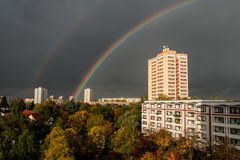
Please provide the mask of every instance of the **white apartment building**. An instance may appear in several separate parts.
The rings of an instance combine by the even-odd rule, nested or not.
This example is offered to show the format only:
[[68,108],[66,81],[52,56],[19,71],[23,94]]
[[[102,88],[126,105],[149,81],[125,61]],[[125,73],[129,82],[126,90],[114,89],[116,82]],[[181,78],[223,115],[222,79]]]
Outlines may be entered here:
[[189,136],[193,134],[198,135],[200,140],[199,145],[203,147],[210,145],[214,146],[222,142],[227,135],[229,139],[230,144],[234,146],[238,149],[240,149],[240,102],[229,102],[222,100],[172,100],[168,101],[145,101],[142,105],[142,132],[145,133],[148,131],[156,131],[161,128],[165,129],[171,133],[173,138],[178,138],[180,135],[185,136]]
[[155,57],[148,60],[148,100],[155,100],[160,96],[158,95],[163,94],[173,99],[183,98],[187,98],[189,96],[188,93],[188,59],[187,54],[183,53],[178,53],[174,50],[170,50],[169,48],[164,46],[162,53],[158,53]]
[[44,88],[40,87],[36,88],[35,87],[34,94],[34,104],[41,104],[42,103],[47,99],[48,95],[48,90]]
[[55,97],[54,95],[50,95],[52,96],[49,96],[49,100],[50,100],[56,103],[57,104],[63,104],[64,100],[64,97],[63,96]]
[[92,100],[92,91],[93,93],[92,89],[88,88],[86,89],[84,89],[84,103],[90,103]]
[[98,102],[104,102],[109,103],[122,102],[130,104],[131,103],[137,103],[141,102],[141,98],[126,98],[120,97],[122,98],[104,98],[98,99]]

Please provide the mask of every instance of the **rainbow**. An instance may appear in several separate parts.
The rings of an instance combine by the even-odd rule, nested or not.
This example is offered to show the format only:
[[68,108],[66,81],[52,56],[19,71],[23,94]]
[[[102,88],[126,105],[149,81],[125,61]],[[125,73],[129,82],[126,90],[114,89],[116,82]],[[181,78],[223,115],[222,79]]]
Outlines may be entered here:
[[48,54],[44,57],[44,59],[39,66],[35,72],[34,76],[33,77],[32,83],[38,83],[41,79],[45,71],[49,65],[53,61],[55,57],[64,46],[70,39],[73,34],[82,24],[86,20],[90,17],[96,13],[105,0],[95,0],[93,6],[90,7],[85,10],[84,14],[79,16],[76,21],[73,22],[61,36],[63,38],[59,38],[55,45],[48,50]]
[[87,83],[91,78],[93,75],[101,65],[109,56],[113,54],[116,49],[117,49],[125,42],[131,37],[138,32],[151,23],[166,15],[179,9],[190,5],[200,0],[185,0],[183,1],[179,1],[171,5],[170,6],[159,11],[137,24],[113,42],[109,48],[104,51],[98,59],[89,69],[83,78],[79,83],[74,91],[72,95],[76,98],[79,97],[80,94]]

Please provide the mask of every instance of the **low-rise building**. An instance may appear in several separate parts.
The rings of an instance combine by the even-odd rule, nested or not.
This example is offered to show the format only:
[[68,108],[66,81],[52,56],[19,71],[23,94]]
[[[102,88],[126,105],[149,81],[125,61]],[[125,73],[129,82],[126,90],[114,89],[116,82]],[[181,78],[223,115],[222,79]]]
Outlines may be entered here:
[[122,98],[104,98],[98,99],[98,102],[113,103],[119,102],[122,103],[120,102],[129,104],[132,103],[137,103],[141,102],[141,98],[126,98],[120,97]]
[[56,103],[57,104],[63,104],[64,100],[63,96],[56,97],[53,95],[52,94],[49,98],[49,100],[50,100]]
[[145,133],[149,131],[156,131],[163,128],[170,132],[173,138],[177,138],[180,136],[190,136],[194,134],[199,137],[199,145],[203,147],[210,145],[214,146],[219,144],[223,142],[225,137],[228,137],[230,144],[234,146],[238,149],[240,149],[240,102],[230,102],[222,100],[171,100],[167,101],[145,101],[142,105],[142,132]]

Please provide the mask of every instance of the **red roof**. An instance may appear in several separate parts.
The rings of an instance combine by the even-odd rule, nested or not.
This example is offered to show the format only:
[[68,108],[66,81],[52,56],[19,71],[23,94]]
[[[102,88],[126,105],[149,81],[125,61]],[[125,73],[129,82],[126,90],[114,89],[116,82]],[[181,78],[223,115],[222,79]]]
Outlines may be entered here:
[[29,116],[33,114],[33,111],[31,110],[27,110],[27,109],[23,111],[23,115],[25,116]]

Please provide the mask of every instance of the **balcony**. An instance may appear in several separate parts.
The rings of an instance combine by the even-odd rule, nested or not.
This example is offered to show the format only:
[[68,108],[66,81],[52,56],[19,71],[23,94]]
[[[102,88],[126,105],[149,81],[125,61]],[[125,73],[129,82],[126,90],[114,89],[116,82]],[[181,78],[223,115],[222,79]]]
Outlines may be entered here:
[[223,107],[214,107],[214,113],[224,113],[224,111]]
[[215,123],[224,123],[224,117],[215,117],[214,120]]
[[232,128],[230,128],[230,134],[235,135],[240,135],[240,129]]
[[224,133],[224,127],[215,126],[215,130],[213,130],[217,133]]
[[240,125],[240,118],[230,118],[230,124],[236,125]]
[[240,107],[233,107],[231,108],[230,109],[230,114],[240,114]]

